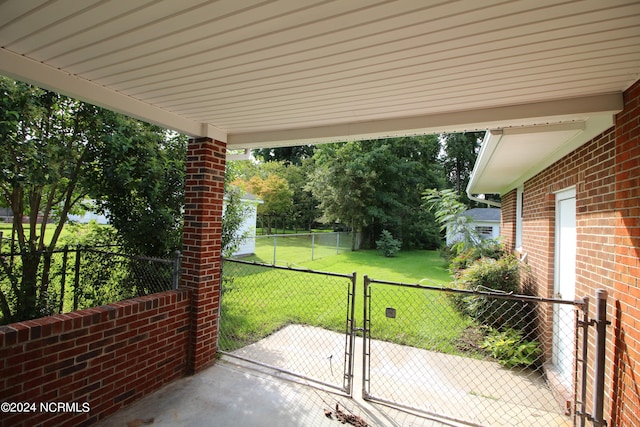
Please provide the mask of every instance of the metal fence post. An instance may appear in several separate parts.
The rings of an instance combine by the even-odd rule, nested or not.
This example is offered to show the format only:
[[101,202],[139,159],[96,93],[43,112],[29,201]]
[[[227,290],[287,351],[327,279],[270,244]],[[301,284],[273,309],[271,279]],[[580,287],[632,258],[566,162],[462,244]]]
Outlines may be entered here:
[[174,253],[173,266],[173,289],[178,289],[179,285],[180,274],[181,264],[181,260],[182,256],[180,251],[176,250]]
[[606,328],[608,324],[606,311],[608,291],[599,288],[596,292],[596,318],[595,322],[596,326],[596,342],[595,355],[594,378],[593,405],[593,426],[606,426],[607,422],[603,419],[604,399],[605,360],[606,344]]
[[63,249],[62,271],[61,274],[60,296],[59,313],[64,313],[65,286],[66,288],[66,273],[68,257],[68,245],[65,245]]
[[[587,367],[588,353],[589,329],[589,297],[583,297],[582,314],[582,320],[577,321],[579,326],[576,330],[576,343],[578,343],[579,335],[577,330],[581,329],[582,337],[582,351],[580,357],[576,357],[581,364],[580,377],[580,393],[576,411],[574,411],[574,418],[579,417],[579,423],[575,424],[580,427],[585,427],[586,423],[587,384],[588,366]],[[576,373],[575,384],[578,384],[578,371],[576,368]]]
[[81,261],[81,245],[78,245],[76,249],[75,269],[74,284],[74,288],[73,293],[74,291],[73,304],[73,311],[78,310],[79,288],[80,275]]
[[370,280],[368,275],[364,275],[363,292],[363,322],[362,331],[363,335],[362,370],[362,396],[365,400],[369,397],[369,373],[370,337],[370,323],[368,307],[370,303],[371,292],[370,287]]
[[273,265],[276,265],[276,257],[277,241],[277,237],[275,236],[272,238],[274,239],[273,250]]
[[314,251],[315,239],[315,235],[313,234],[311,234],[312,239],[311,246],[311,259],[313,262],[314,258]]

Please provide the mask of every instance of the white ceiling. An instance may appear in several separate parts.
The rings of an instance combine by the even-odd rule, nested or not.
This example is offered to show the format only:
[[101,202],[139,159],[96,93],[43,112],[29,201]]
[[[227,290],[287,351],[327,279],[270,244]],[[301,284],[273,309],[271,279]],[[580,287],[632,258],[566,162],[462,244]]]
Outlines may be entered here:
[[[516,137],[507,130],[488,147],[491,170],[500,171],[503,188],[519,178],[513,173],[537,167],[612,124],[612,116],[622,108],[622,92],[640,77],[640,0],[461,0],[455,1],[413,0],[0,0],[0,73],[29,82],[194,136],[207,136],[227,142],[228,148],[270,147],[402,135],[488,129],[521,129]],[[557,124],[577,123],[583,131],[552,133]],[[539,144],[522,135],[529,129],[555,143]],[[476,182],[483,191],[497,188],[491,174]]]

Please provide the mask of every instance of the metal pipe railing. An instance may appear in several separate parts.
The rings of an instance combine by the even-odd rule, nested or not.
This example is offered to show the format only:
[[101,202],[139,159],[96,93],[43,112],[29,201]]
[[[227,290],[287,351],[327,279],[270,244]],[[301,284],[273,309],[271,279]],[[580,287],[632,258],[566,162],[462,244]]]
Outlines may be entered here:
[[596,317],[595,321],[596,329],[596,342],[595,355],[594,378],[593,403],[593,419],[592,421],[594,426],[606,426],[607,424],[603,417],[604,407],[604,393],[605,371],[606,341],[606,328],[608,324],[606,311],[607,301],[607,291],[603,289],[596,290]]

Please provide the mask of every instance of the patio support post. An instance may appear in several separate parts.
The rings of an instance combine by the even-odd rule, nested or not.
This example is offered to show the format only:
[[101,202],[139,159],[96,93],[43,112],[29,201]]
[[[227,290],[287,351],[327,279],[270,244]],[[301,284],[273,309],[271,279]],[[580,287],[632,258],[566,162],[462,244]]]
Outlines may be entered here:
[[188,369],[189,373],[195,373],[213,364],[216,359],[221,272],[221,236],[226,150],[226,143],[203,137],[190,139],[188,144],[185,189],[185,205],[181,278],[181,285],[192,290],[190,336]]

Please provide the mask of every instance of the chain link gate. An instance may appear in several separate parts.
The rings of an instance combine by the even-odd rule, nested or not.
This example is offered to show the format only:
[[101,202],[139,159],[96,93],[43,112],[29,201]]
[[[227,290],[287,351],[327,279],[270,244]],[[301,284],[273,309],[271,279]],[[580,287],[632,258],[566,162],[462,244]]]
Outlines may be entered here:
[[390,404],[441,418],[472,425],[505,426],[559,426],[584,425],[586,416],[585,409],[588,329],[588,299],[577,301],[558,300],[491,292],[469,291],[374,280],[364,276],[364,306],[363,397],[368,400]]
[[320,384],[351,396],[352,390],[354,336],[353,332],[355,284],[356,274],[349,275],[292,268],[237,260],[225,259],[223,265],[221,300],[219,319],[218,352],[227,356]]

